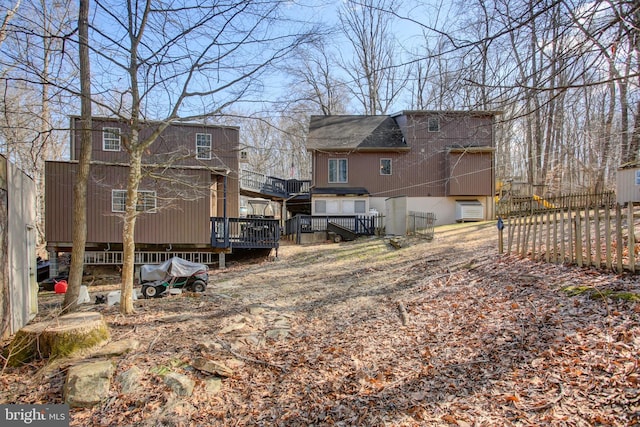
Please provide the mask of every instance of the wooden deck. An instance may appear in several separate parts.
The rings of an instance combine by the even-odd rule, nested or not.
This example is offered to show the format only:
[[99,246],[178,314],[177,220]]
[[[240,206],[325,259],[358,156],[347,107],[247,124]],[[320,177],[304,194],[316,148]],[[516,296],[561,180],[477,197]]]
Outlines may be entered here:
[[215,248],[227,248],[231,249],[238,248],[253,249],[274,248],[278,248],[281,234],[279,220],[266,218],[233,218],[213,217],[211,219],[212,226],[211,245]]

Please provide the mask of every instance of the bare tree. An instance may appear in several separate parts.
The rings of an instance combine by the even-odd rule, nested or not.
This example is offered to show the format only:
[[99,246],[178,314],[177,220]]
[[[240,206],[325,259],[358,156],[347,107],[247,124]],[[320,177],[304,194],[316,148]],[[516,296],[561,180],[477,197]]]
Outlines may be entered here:
[[345,114],[349,100],[347,85],[337,74],[338,60],[332,52],[338,51],[335,45],[330,52],[329,37],[325,39],[319,39],[309,46],[304,46],[296,52],[295,62],[285,68],[292,79],[291,86],[298,90],[293,91],[286,101],[287,109],[294,103],[294,109],[306,108],[311,107],[310,112],[315,113],[319,112],[324,115]]
[[91,79],[89,49],[89,0],[80,0],[78,18],[78,45],[81,95],[80,99],[81,105],[81,111],[80,122],[81,126],[80,139],[80,153],[76,178],[74,186],[73,211],[73,230],[72,234],[73,244],[68,286],[63,305],[63,312],[72,311],[76,308],[83,276],[85,247],[87,234],[87,189],[89,176],[92,144],[92,120]]
[[17,11],[20,6],[21,0],[17,0],[12,7],[7,7],[4,16],[0,25],[0,47],[7,36],[7,31],[8,25],[11,20],[15,15]]
[[[130,133],[124,145],[129,155],[129,171],[123,227],[123,264],[120,311],[125,314],[133,312],[132,299],[135,245],[134,234],[137,215],[138,187],[141,180],[145,152],[173,120],[190,120],[219,115],[228,107],[253,94],[259,83],[259,78],[313,35],[314,30],[300,30],[298,25],[280,26],[275,25],[282,2],[248,2],[240,0],[214,4],[193,4],[187,1],[165,3],[149,1],[140,2],[127,1],[122,9],[102,2],[97,2],[99,19],[94,21],[93,27],[97,35],[92,44],[93,51],[100,56],[99,66],[113,71],[113,81],[102,90],[111,91],[109,108],[129,124]],[[158,124],[148,137],[140,138],[140,132],[147,118],[155,118]],[[122,78],[128,83],[122,87]]]
[[26,3],[17,2],[7,13],[2,25],[3,48],[0,57],[0,83],[4,86],[0,103],[0,138],[4,150],[17,165],[35,180],[37,189],[36,200],[38,241],[41,246],[44,240],[44,160],[60,158],[65,147],[62,128],[66,127],[64,115],[69,98],[70,82],[76,72],[72,62],[68,64],[69,57],[75,50],[75,45],[67,42],[75,27],[70,17],[75,16],[74,2],[69,0],[59,1],[40,0]]
[[386,114],[389,108],[398,97],[407,84],[407,75],[398,56],[400,51],[394,38],[391,27],[391,21],[393,17],[389,12],[399,6],[394,0],[347,0],[341,9],[339,15],[342,30],[350,43],[353,53],[353,59],[345,58],[342,66],[350,78],[348,86],[354,98],[361,104],[364,114]]

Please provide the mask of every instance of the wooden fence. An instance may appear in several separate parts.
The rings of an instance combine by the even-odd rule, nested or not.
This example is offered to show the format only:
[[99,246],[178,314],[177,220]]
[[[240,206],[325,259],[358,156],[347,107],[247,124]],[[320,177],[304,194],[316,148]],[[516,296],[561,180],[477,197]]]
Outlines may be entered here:
[[626,270],[635,273],[639,266],[635,265],[640,247],[636,244],[635,231],[640,214],[640,205],[630,203],[624,206],[618,204],[611,206],[582,207],[575,209],[551,209],[531,215],[511,216],[504,221],[505,228],[501,231],[500,241],[502,245],[506,236],[506,252],[554,263],[571,263],[582,267],[589,266],[619,272]]
[[434,229],[436,218],[434,213],[418,212],[410,211],[407,218],[407,234],[419,236],[429,240],[433,239],[434,233]]
[[616,202],[616,197],[615,192],[605,192],[601,193],[584,193],[553,196],[544,198],[536,195],[530,196],[512,196],[499,200],[496,204],[496,208],[497,216],[504,218],[514,216],[540,214],[552,210],[559,210],[563,211],[579,209],[590,206],[609,207],[613,206]]

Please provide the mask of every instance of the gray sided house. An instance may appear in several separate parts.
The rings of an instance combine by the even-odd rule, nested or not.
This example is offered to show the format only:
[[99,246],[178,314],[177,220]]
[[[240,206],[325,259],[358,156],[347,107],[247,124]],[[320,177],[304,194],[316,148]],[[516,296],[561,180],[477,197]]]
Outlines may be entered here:
[[[492,219],[494,214],[493,198],[495,191],[494,162],[494,125],[497,112],[487,111],[404,111],[391,115],[367,116],[311,116],[307,148],[312,154],[312,215],[359,215],[375,211],[383,213],[393,198],[404,197],[407,211],[434,212],[439,225],[457,221]],[[465,209],[469,206],[474,207],[472,217],[466,217]]]
[[[215,252],[211,245],[211,217],[238,216],[239,204],[238,161],[239,128],[188,123],[171,123],[149,148],[143,159],[143,179],[139,187],[139,212],[135,232],[136,250],[142,253],[181,251]],[[129,171],[126,147],[130,132],[125,122],[114,119],[95,117],[93,121],[92,158],[90,177],[88,185],[87,236],[86,251],[94,251],[96,257],[101,253],[122,253],[123,214],[126,198],[126,184]],[[72,198],[79,156],[79,118],[73,116],[71,123],[70,161],[46,161],[46,247],[52,253],[72,251]],[[140,134],[141,139],[155,130],[157,123],[149,122]],[[121,260],[117,256],[106,263],[120,264]]]
[[2,289],[0,296],[0,311],[2,315],[2,324],[0,335],[4,338],[16,332],[34,318],[37,313],[37,299],[38,285],[36,281],[37,264],[36,253],[36,187],[33,180],[9,162],[5,157],[0,155],[0,281]]

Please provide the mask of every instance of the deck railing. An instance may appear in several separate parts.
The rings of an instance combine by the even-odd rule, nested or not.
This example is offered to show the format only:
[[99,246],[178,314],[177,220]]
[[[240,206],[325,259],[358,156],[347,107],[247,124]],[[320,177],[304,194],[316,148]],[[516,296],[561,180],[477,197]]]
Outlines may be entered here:
[[274,177],[246,170],[242,170],[240,176],[240,184],[241,188],[254,191],[259,193],[286,198],[296,194],[304,194],[309,193],[310,187],[310,180],[284,179]]
[[212,217],[211,220],[212,225],[211,242],[212,246],[218,248],[279,248],[280,230],[279,220],[275,219],[255,218],[234,218]]
[[330,216],[297,215],[286,221],[285,226],[284,234],[293,237],[298,241],[301,233],[323,232],[327,231],[327,224],[330,223],[336,224],[353,232],[358,235],[374,235],[384,228],[384,217],[379,215]]

